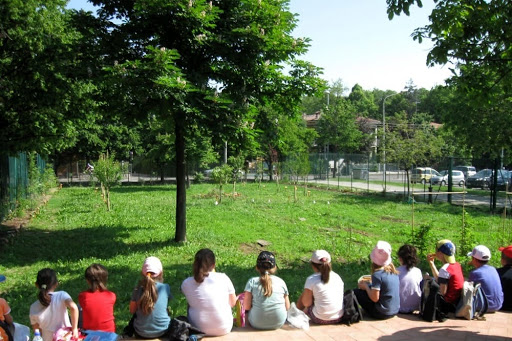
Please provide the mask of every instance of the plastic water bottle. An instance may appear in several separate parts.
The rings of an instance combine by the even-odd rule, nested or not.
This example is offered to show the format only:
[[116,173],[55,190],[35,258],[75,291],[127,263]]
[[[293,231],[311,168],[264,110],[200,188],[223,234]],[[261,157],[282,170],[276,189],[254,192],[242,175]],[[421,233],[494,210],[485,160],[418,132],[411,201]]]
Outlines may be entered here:
[[43,341],[43,339],[40,333],[39,329],[35,329],[34,333],[34,337],[33,337],[32,341]]

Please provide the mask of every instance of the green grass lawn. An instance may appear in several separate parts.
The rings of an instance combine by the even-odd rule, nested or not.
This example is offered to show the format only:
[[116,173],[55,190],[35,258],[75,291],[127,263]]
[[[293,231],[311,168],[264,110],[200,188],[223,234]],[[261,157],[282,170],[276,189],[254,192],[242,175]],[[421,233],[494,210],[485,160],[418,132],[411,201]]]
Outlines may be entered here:
[[[369,273],[368,255],[378,239],[390,242],[395,253],[400,245],[411,241],[412,205],[378,195],[344,193],[310,188],[308,197],[300,187],[295,201],[292,185],[261,184],[237,185],[239,196],[223,198],[222,204],[215,205],[217,190],[212,184],[193,185],[187,193],[187,242],[182,244],[174,243],[175,186],[142,186],[120,187],[113,189],[112,198],[113,211],[108,213],[99,193],[91,188],[65,188],[59,191],[19,235],[2,249],[0,273],[7,276],[7,282],[0,284],[2,295],[10,303],[15,321],[28,325],[29,305],[36,300],[37,291],[34,285],[38,269],[51,266],[59,273],[60,289],[69,292],[76,302],[79,291],[87,289],[83,273],[92,262],[100,262],[109,269],[109,288],[117,294],[115,313],[118,333],[129,319],[128,305],[132,289],[138,280],[143,259],[150,255],[159,256],[164,266],[164,280],[171,285],[174,298],[171,302],[172,315],[186,315],[186,302],[179,289],[182,281],[191,274],[193,258],[196,251],[207,246],[216,253],[218,271],[226,273],[234,283],[237,293],[243,291],[246,281],[256,274],[254,267],[257,255],[263,248],[256,242],[261,239],[271,243],[264,248],[275,253],[279,269],[277,274],[287,282],[292,302],[298,299],[306,278],[312,271],[307,261],[314,249],[326,249],[331,253],[334,269],[343,278],[346,288],[354,288],[359,275]],[[414,209],[415,232],[423,225],[431,226],[431,233],[427,241],[431,252],[437,239],[450,238],[458,245],[460,239],[462,208],[445,204],[415,204]],[[510,223],[499,216],[491,216],[484,210],[470,210],[468,218],[474,232],[474,242],[487,245],[493,253],[492,265],[499,265],[498,246],[510,241]],[[466,263],[467,258],[458,253],[460,263]]]

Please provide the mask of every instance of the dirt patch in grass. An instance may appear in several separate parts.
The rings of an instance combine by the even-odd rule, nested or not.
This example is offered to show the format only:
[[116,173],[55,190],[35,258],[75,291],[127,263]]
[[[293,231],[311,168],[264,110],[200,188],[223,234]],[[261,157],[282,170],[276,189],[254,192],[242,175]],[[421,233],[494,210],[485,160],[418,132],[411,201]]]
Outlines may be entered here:
[[[367,237],[371,235],[371,234],[365,231],[358,230],[356,229],[352,229],[352,233],[355,234],[357,234],[362,235]],[[349,228],[344,228],[344,231],[349,232],[350,232],[351,229]],[[356,240],[355,242],[357,242]]]
[[383,216],[382,215],[381,220],[394,222],[401,223],[408,223],[408,221],[401,219],[389,216]]
[[14,217],[5,221],[1,222],[0,227],[0,245],[7,244],[10,240],[18,235],[20,231],[28,225],[31,219],[37,215],[42,207],[46,205],[52,195],[57,189],[53,189],[55,190],[51,190],[49,194],[42,195],[38,204],[36,208],[32,210],[25,211],[22,217]]
[[265,250],[265,248],[260,246],[260,245],[255,242],[256,243],[244,243],[240,244],[239,249],[241,251],[245,254],[251,254],[258,253]]

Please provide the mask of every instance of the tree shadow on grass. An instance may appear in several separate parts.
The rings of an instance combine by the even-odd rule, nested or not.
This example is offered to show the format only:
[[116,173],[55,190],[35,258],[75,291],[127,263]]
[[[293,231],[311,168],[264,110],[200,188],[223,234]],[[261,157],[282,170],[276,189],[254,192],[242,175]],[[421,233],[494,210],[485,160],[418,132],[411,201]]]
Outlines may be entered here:
[[[123,226],[112,226],[98,226],[86,228],[77,228],[61,230],[23,229],[11,245],[7,246],[6,251],[2,258],[2,264],[7,267],[18,267],[27,266],[37,262],[48,262],[52,263],[67,262],[74,262],[91,257],[103,259],[108,259],[123,255],[128,255],[139,252],[148,253],[167,247],[181,245],[172,241],[172,234],[175,232],[170,229],[164,232],[168,237],[162,236],[160,229],[158,238],[152,238],[150,232],[146,233],[147,238],[136,242],[126,242],[134,231],[146,230],[151,231],[150,227],[127,228]],[[20,252],[15,250],[37,250],[34,252]]]

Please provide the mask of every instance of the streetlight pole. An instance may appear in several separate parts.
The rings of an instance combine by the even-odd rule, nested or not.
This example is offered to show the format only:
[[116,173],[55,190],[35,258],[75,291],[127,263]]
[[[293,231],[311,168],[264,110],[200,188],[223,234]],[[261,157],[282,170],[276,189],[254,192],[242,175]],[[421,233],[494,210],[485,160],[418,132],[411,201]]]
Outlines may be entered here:
[[396,93],[384,97],[383,100],[383,150],[383,175],[384,187],[384,191],[385,193],[387,189],[386,182],[386,150],[385,145],[386,135],[386,131],[385,110],[385,103],[386,99],[393,96],[398,95],[398,93]]

